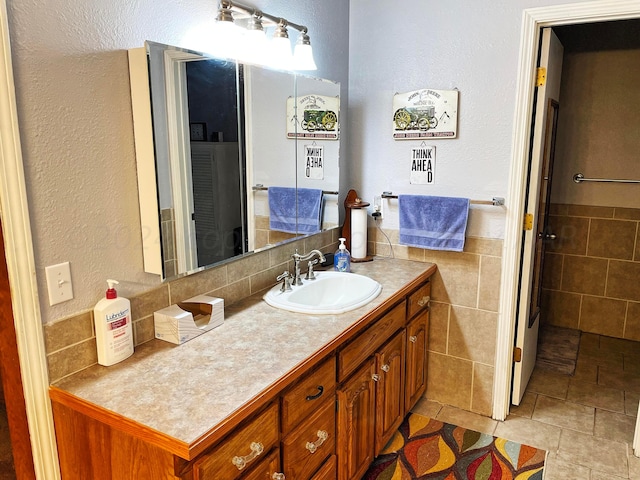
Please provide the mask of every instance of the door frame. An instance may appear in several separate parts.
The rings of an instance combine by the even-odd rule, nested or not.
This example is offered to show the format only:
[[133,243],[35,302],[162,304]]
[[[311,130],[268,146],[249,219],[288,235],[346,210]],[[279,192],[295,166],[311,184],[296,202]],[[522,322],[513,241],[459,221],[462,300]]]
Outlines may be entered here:
[[504,420],[509,412],[510,404],[516,317],[519,288],[519,266],[522,244],[522,226],[527,187],[527,175],[534,94],[533,81],[535,75],[540,34],[541,28],[554,26],[640,18],[640,0],[626,0],[622,1],[601,0],[596,1],[527,9],[523,11],[520,45],[517,88],[512,146],[512,162],[510,173],[508,196],[511,204],[506,213],[505,236],[503,249],[501,282],[502,288],[499,311],[495,369],[495,378],[493,388],[493,410],[492,417],[497,420]]
[[11,297],[18,352],[32,452],[36,478],[56,480],[60,477],[54,428],[49,397],[49,382],[43,331],[39,305],[34,254],[30,224],[16,104],[6,0],[0,0],[0,51],[2,55],[0,62],[0,213],[2,220],[7,268],[11,290]]

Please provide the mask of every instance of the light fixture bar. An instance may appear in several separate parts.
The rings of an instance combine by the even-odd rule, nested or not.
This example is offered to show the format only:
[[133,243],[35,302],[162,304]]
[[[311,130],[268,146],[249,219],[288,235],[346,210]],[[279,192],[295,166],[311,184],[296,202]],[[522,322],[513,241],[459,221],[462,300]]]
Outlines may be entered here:
[[274,16],[266,12],[257,10],[251,7],[235,1],[227,0],[220,0],[220,9],[233,10],[252,16],[257,14],[268,20],[273,24],[277,25],[282,21],[284,21],[287,27],[291,27],[299,32],[307,34],[308,30],[306,26],[297,24],[289,21],[285,18]]

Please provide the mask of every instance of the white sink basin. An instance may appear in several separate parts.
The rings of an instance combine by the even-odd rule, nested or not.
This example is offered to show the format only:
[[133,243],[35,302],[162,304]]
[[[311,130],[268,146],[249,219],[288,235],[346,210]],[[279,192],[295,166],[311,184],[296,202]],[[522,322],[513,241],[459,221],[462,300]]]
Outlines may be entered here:
[[352,273],[329,271],[315,272],[316,280],[303,280],[304,284],[300,286],[293,286],[291,291],[280,292],[281,282],[264,295],[264,300],[271,306],[293,312],[321,315],[326,314],[339,314],[355,309],[368,303],[380,294],[382,287],[378,282],[368,277]]

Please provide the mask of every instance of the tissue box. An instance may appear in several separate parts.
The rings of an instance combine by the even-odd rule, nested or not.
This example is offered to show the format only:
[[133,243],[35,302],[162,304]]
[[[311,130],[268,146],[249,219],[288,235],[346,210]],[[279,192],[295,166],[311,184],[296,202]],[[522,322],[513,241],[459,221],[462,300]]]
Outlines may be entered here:
[[224,299],[200,295],[154,312],[155,337],[176,344],[182,344],[224,323]]

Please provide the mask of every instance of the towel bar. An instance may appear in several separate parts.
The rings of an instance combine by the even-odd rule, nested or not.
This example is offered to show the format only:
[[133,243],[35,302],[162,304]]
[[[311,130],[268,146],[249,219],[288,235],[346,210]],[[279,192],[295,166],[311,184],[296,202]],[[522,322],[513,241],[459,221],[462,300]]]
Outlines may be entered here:
[[[267,187],[262,184],[257,184],[251,188],[254,191],[267,191],[269,187]],[[323,190],[323,194],[328,195],[338,195],[339,193],[340,192],[334,191],[327,191]]]
[[[470,200],[470,204],[488,205],[499,206],[505,206],[505,199],[502,197],[493,197],[492,200]],[[397,199],[399,195],[394,195],[392,192],[386,191],[381,194],[381,198]]]

